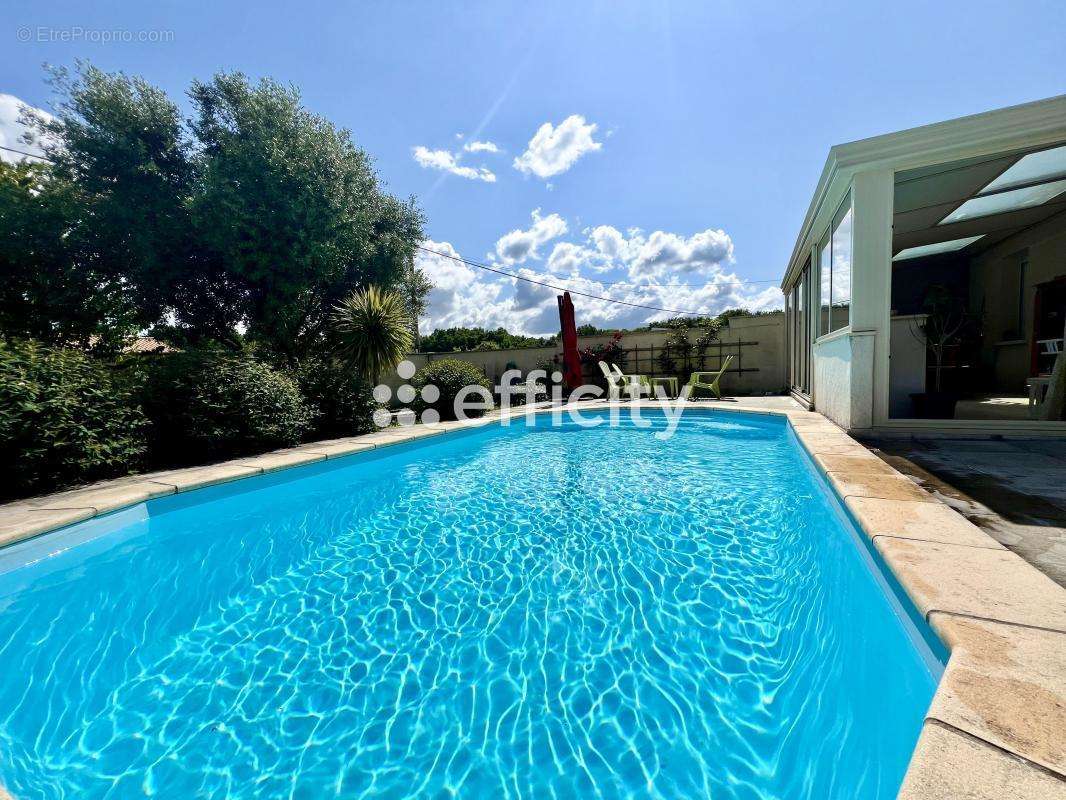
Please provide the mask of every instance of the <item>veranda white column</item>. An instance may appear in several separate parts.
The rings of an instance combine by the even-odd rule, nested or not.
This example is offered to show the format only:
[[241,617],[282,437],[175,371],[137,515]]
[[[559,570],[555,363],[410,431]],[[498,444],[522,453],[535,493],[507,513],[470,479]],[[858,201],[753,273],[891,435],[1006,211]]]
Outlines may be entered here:
[[894,198],[894,173],[890,169],[856,173],[852,187],[853,226],[851,323],[852,337],[852,428],[870,427],[888,419],[888,394],[891,288],[892,229]]

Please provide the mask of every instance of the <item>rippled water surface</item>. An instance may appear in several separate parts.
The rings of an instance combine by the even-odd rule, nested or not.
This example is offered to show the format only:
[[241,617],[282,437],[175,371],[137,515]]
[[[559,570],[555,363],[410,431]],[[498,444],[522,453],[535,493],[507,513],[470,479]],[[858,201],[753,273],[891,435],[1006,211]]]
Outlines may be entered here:
[[749,415],[690,413],[671,441],[635,428],[488,428],[158,500],[0,554],[0,781],[18,798],[520,797],[894,798],[938,673],[894,608],[853,533],[834,510],[782,421]]

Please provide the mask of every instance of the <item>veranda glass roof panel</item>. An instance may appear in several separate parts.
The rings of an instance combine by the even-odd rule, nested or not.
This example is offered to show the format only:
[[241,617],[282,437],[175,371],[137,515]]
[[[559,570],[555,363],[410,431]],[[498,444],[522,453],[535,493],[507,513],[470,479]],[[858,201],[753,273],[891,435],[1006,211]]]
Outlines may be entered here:
[[982,190],[981,194],[1013,188],[1019,186],[1060,178],[1066,178],[1066,145],[1026,155],[1014,164]]
[[1066,191],[1066,180],[1059,180],[1048,183],[987,195],[978,196],[968,200],[938,223],[942,225],[1041,205]]
[[956,251],[961,249],[983,237],[984,234],[904,249],[893,257],[892,261],[900,261],[932,255]]

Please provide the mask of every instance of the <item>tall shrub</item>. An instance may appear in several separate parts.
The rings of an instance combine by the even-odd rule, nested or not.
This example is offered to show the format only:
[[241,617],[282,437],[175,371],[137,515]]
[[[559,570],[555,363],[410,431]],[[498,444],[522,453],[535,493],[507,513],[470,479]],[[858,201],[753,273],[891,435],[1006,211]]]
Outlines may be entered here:
[[313,414],[314,420],[306,438],[315,439],[356,435],[376,430],[372,416],[378,405],[373,397],[370,385],[352,369],[336,359],[324,358],[307,358],[296,367],[295,376],[305,401]]
[[113,366],[77,350],[48,347],[30,340],[0,341],[0,473],[0,497],[6,498],[49,492],[68,485],[126,474],[141,465],[145,451],[145,419],[133,398],[130,385]]
[[157,465],[172,465],[208,461],[298,444],[311,427],[313,415],[293,378],[248,353],[202,350],[156,356],[145,362],[142,401],[145,412],[152,423],[150,460]]
[[[421,401],[420,408],[434,408],[442,420],[455,419],[454,406],[455,398],[465,386],[480,386],[491,392],[492,384],[481,370],[471,363],[455,359],[443,359],[429,362],[416,373],[411,384],[419,391],[417,396],[424,397],[423,389],[431,384],[440,392],[436,401]],[[480,416],[482,412],[471,412],[468,416]],[[475,395],[470,398],[475,401],[481,399]]]

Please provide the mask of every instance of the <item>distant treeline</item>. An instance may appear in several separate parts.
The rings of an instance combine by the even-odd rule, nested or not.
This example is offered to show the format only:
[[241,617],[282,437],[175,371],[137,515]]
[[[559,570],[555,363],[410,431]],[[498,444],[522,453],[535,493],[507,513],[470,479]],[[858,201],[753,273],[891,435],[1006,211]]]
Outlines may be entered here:
[[[428,335],[421,337],[419,351],[424,352],[467,352],[489,350],[549,347],[558,345],[558,336],[538,337],[513,334],[502,327],[493,330],[477,327],[455,327],[444,329],[439,329]],[[651,322],[646,325],[629,329],[607,329],[588,324],[577,326],[578,336],[610,335],[619,330],[623,333],[630,332],[644,332],[654,330],[708,328],[716,330],[723,326],[730,318],[760,316],[777,312],[754,312],[738,308],[727,310],[716,316],[685,317],[681,316]]]

